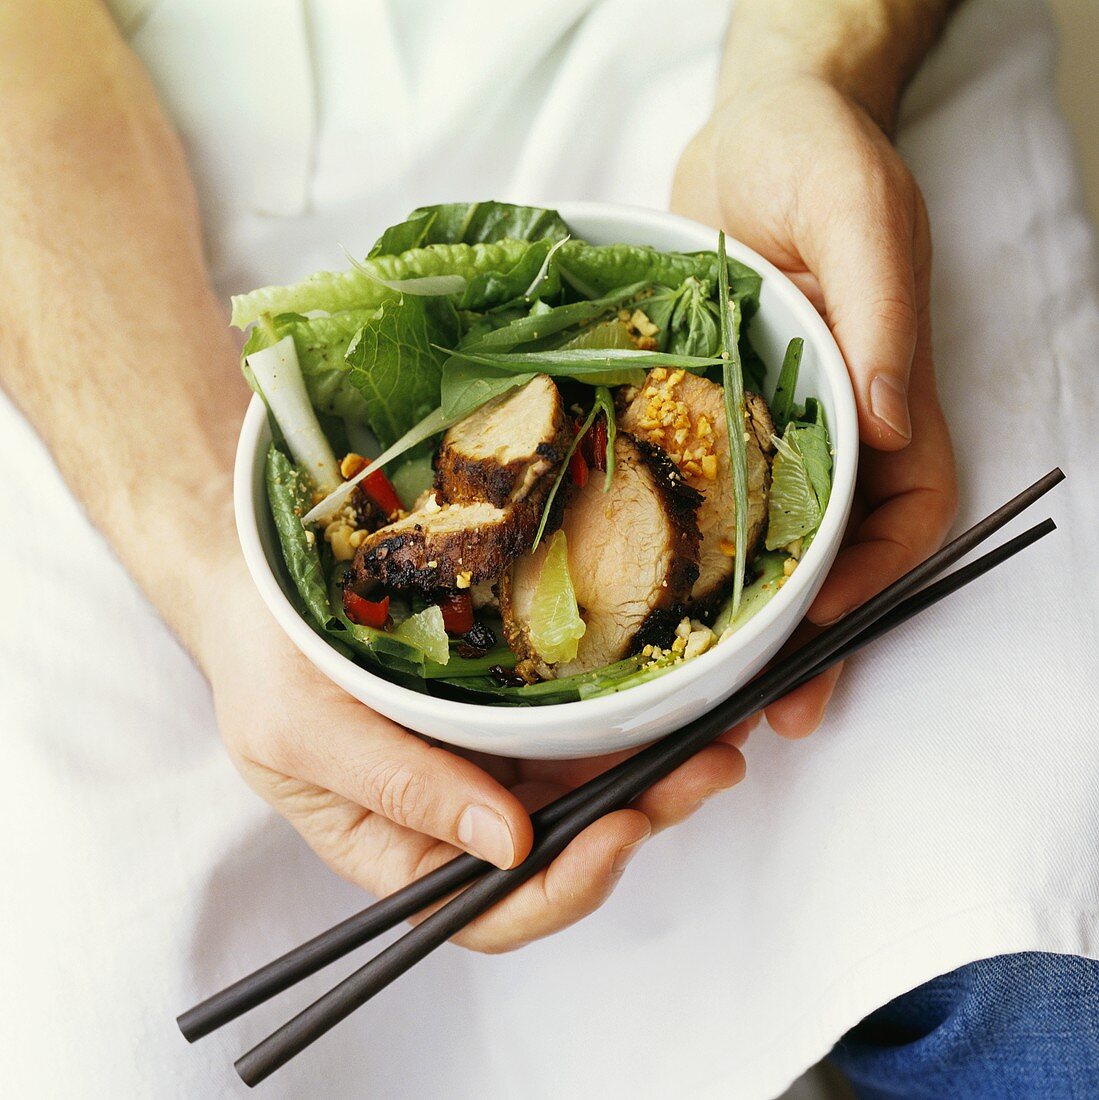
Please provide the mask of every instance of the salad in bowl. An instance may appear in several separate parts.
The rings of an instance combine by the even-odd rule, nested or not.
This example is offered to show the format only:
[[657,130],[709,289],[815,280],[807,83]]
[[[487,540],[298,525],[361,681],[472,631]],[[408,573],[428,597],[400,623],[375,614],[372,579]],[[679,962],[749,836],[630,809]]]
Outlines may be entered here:
[[[263,507],[277,536],[278,568],[297,614],[338,657],[397,687],[451,707],[560,709],[638,690],[728,646],[793,580],[834,510],[835,451],[826,406],[800,377],[804,340],[792,332],[777,356],[773,331],[756,340],[763,279],[757,267],[728,254],[725,239],[714,232],[712,249],[683,251],[627,242],[591,243],[555,210],[487,202],[424,207],[384,232],[364,258],[289,286],[263,288],[233,298],[233,323],[250,331],[241,356],[245,375],[265,407],[269,435],[262,456]],[[850,457],[835,542],[850,501],[854,457]]]

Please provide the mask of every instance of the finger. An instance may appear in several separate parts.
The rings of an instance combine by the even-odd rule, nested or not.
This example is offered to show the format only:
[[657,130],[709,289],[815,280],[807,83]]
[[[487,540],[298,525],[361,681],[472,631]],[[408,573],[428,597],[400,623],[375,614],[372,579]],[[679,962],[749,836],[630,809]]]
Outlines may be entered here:
[[772,729],[782,736],[793,739],[802,738],[814,732],[819,726],[842,669],[842,663],[835,666],[803,685],[766,708],[766,717]]
[[651,787],[634,802],[633,806],[645,814],[656,832],[685,820],[695,812],[712,796],[737,784],[744,778],[746,767],[743,755],[737,747],[719,740],[703,749],[683,765]]
[[591,913],[606,900],[633,855],[650,834],[651,826],[645,815],[634,809],[624,809],[611,814],[594,823],[577,836],[552,864],[474,922],[454,939],[456,943],[475,950],[492,953],[510,950],[561,930]]
[[425,742],[342,693],[335,693],[315,709],[316,720],[280,731],[269,748],[273,768],[337,794],[401,826],[453,845],[501,867],[512,867],[528,853],[533,836],[527,811],[513,794],[471,762]]
[[953,454],[948,431],[936,394],[931,360],[929,323],[922,323],[913,375],[912,408],[915,433],[912,444],[900,453],[866,455],[860,475],[863,504],[870,509],[854,528],[854,537],[844,546],[806,617],[820,626],[834,622],[885,588],[940,547],[957,510],[957,490]]
[[[689,817],[710,795],[734,785],[743,778],[745,768],[743,758],[735,744],[723,735],[652,787],[634,804],[651,817],[654,830],[659,830]],[[527,762],[523,769],[527,778],[557,784],[569,790],[582,785],[640,751],[635,749],[594,758],[563,761]]]
[[875,449],[894,450],[905,447],[912,437],[908,400],[909,375],[917,338],[917,306],[914,268],[915,188],[908,179],[882,167],[869,170],[856,186],[843,190],[844,197],[825,219],[806,227],[804,253],[807,264],[820,281],[828,319],[850,372],[858,409],[861,439]]
[[730,744],[741,749],[747,741],[751,733],[759,724],[762,719],[762,713],[756,713],[731,728],[719,736],[718,740],[725,743]]

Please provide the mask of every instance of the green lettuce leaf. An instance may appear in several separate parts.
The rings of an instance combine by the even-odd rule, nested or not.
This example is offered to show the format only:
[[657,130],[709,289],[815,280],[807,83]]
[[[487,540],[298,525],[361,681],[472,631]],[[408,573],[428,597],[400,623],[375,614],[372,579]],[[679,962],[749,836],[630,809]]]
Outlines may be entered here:
[[[717,258],[714,252],[685,253],[663,252],[650,247],[624,244],[597,246],[573,239],[564,243],[558,253],[558,266],[563,277],[588,298],[609,293],[616,288],[639,282],[674,288],[680,287],[688,277],[716,286]],[[751,304],[751,308],[741,308],[749,316],[758,300],[762,280],[755,271],[733,259],[727,259],[730,295],[738,301]]]
[[444,355],[435,349],[439,344],[453,341],[457,335],[457,317],[452,307],[445,301],[406,296],[394,301],[386,301],[355,337],[346,355],[350,383],[364,399],[366,421],[383,447],[388,447],[403,436],[440,402],[440,385]]
[[791,421],[777,442],[776,454],[772,469],[772,485],[768,503],[769,513],[766,546],[768,550],[786,546],[795,541],[813,536],[818,528],[830,495],[831,481],[831,456],[827,432],[822,424]]
[[822,515],[826,508],[830,497],[832,464],[828,434],[823,424],[817,423],[805,424],[797,423],[792,426],[798,449],[803,458],[806,470]]
[[411,215],[404,221],[386,229],[372,247],[368,254],[368,259],[386,255],[396,255],[422,246],[429,230],[437,215],[429,210],[424,210]]
[[[436,244],[409,250],[398,255],[379,255],[343,272],[318,272],[293,285],[264,287],[232,298],[232,324],[242,329],[265,313],[274,314],[289,312],[306,313],[316,310],[332,313],[354,309],[375,309],[385,302],[402,296],[376,279],[394,281],[443,275],[459,275],[471,286],[466,291],[485,308],[483,299],[489,288],[476,277],[488,273],[513,273],[533,246],[529,242],[507,239],[491,243],[467,244]],[[515,274],[513,284],[519,284],[526,269]],[[519,288],[518,295],[525,290],[529,282]],[[531,275],[536,274],[544,253]],[[502,290],[511,289],[509,282]]]
[[476,243],[500,241],[506,238],[526,241],[547,240],[553,243],[569,235],[569,228],[556,211],[542,208],[516,205],[493,201],[474,203],[450,203],[419,208],[412,213],[405,225],[419,218],[431,217],[424,240],[424,244],[443,243]]
[[244,374],[250,386],[258,391],[245,360],[247,356],[289,335],[293,337],[303,378],[310,401],[317,412],[355,421],[366,420],[366,405],[363,397],[350,381],[345,355],[351,342],[366,323],[376,316],[375,310],[352,310],[308,319],[298,314],[280,314],[271,319],[271,325],[256,325],[242,351],[241,363]]
[[[619,288],[600,298],[553,307],[534,308],[526,315],[520,316],[501,326],[486,331],[470,332],[461,344],[462,350],[479,351],[507,351],[519,345],[543,340],[579,326],[585,326],[596,319],[612,312],[645,290],[647,284],[637,283]],[[579,327],[579,333],[587,330]]]

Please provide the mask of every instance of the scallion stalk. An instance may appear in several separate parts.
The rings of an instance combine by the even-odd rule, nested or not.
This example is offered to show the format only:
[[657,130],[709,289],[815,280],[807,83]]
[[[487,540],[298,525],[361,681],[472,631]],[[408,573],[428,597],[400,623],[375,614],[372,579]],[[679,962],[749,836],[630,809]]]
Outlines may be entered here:
[[734,585],[732,603],[733,615],[739,608],[743,587],[746,562],[748,513],[747,450],[745,435],[746,416],[742,367],[738,344],[741,315],[739,303],[730,298],[725,239],[724,232],[718,232],[718,289],[724,398],[734,488],[735,530]]

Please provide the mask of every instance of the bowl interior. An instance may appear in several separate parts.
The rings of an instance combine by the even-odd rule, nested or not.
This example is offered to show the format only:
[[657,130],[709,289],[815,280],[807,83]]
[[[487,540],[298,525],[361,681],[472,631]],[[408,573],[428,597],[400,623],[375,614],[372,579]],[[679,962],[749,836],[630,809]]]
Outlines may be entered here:
[[[805,344],[796,397],[816,396],[823,406],[834,450],[833,490],[818,534],[788,583],[753,618],[724,643],[666,675],[623,692],[588,700],[521,709],[440,699],[399,686],[343,657],[314,632],[297,610],[298,598],[284,566],[264,487],[264,461],[270,438],[263,404],[254,397],[243,427],[238,453],[235,489],[238,527],[247,564],[268,607],[293,641],[314,664],[355,696],[414,729],[470,748],[515,752],[516,714],[522,714],[524,756],[585,756],[573,746],[577,724],[604,732],[592,742],[590,752],[637,744],[694,715],[687,701],[700,693],[712,701],[716,684],[723,698],[756,671],[794,629],[823,580],[839,545],[853,494],[858,443],[855,407],[846,368],[833,338],[816,311],[791,282],[764,259],[737,241],[727,240],[728,254],[758,270],[763,277],[760,308],[750,327],[751,340],[767,366],[766,394],[772,393],[788,340],[801,335]],[[713,250],[717,233],[696,223],[647,209],[565,202],[557,207],[578,236],[598,244],[623,242],[681,251]]]

